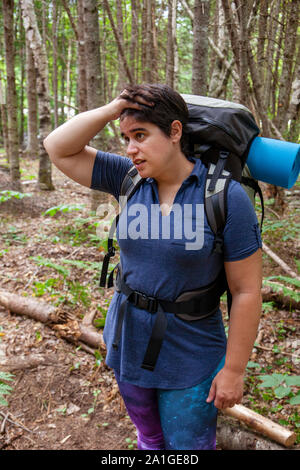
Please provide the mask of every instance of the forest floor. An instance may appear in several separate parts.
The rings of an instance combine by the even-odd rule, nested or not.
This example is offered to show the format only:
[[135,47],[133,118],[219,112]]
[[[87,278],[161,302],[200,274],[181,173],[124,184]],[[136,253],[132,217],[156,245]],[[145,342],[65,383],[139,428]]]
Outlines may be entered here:
[[[83,345],[67,342],[50,326],[21,315],[17,315],[0,306],[0,361],[11,361],[19,365],[11,366],[12,380],[4,382],[12,387],[5,397],[9,406],[0,405],[0,449],[11,450],[121,450],[136,449],[136,432],[126,412],[111,370],[106,366],[102,352],[91,353]],[[56,191],[39,191],[35,184],[38,167],[38,160],[21,159],[23,189],[33,196],[0,203],[0,258],[1,262],[0,289],[46,302],[62,304],[81,320],[86,313],[97,310],[93,326],[101,329],[112,293],[112,289],[105,291],[98,286],[101,261],[103,257],[103,248],[99,247],[95,226],[98,218],[90,212],[91,191],[70,180],[53,166],[53,181]],[[298,407],[290,402],[297,394],[297,387],[286,382],[286,375],[299,376],[300,351],[299,330],[299,311],[271,302],[265,302],[257,339],[247,370],[243,404],[294,431],[299,429]],[[283,219],[267,204],[264,240],[295,272],[299,271],[297,229],[299,225],[299,198],[300,188],[298,183],[292,191],[287,192],[288,207]],[[269,256],[264,255],[264,277],[287,275]],[[83,204],[79,211],[57,211],[55,215],[42,215],[51,206]],[[4,158],[0,155],[0,191],[6,189],[9,177]],[[269,387],[260,388],[262,375],[267,375],[271,381]],[[286,289],[294,287],[289,280],[279,280],[286,283]],[[32,357],[37,359],[36,363],[29,362]],[[227,321],[224,307],[224,320]]]

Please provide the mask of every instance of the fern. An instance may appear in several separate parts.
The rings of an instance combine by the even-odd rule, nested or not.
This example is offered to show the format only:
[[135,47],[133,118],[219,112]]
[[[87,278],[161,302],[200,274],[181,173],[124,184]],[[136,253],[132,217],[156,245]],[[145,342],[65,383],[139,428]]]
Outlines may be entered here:
[[8,403],[4,396],[11,394],[12,390],[11,386],[5,383],[5,382],[10,381],[12,381],[14,377],[12,374],[6,372],[0,371],[0,406],[8,406]]

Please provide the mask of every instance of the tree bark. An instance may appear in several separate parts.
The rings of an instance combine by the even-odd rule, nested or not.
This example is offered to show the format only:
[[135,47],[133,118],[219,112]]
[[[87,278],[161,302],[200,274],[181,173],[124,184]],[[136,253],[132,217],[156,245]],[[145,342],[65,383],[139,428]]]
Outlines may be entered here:
[[7,105],[8,127],[8,142],[9,154],[10,176],[11,188],[19,191],[21,190],[20,179],[19,156],[19,140],[18,133],[17,110],[17,97],[15,77],[15,59],[14,36],[14,23],[13,19],[14,7],[14,0],[3,0],[3,5],[4,35],[6,71],[7,87]]
[[192,92],[195,94],[206,96],[208,87],[208,79],[207,75],[208,67],[208,50],[209,46],[208,41],[208,31],[210,11],[210,0],[195,0],[194,7],[193,41],[193,50],[192,73]]
[[137,81],[138,73],[138,17],[137,0],[131,0],[131,31],[130,54],[130,67],[132,71],[132,75],[133,81]]
[[37,95],[36,91],[37,83],[37,77],[33,54],[29,44],[28,39],[26,39],[26,87],[28,108],[27,127],[27,131],[28,139],[27,146],[25,151],[28,157],[32,158],[37,157],[39,152],[38,133],[38,123],[37,100]]
[[283,54],[282,71],[280,79],[277,112],[275,123],[280,132],[283,133],[287,125],[287,114],[289,106],[294,69],[293,65],[296,46],[297,30],[299,23],[299,1],[288,1],[286,6],[288,14],[285,32],[284,49]]
[[52,128],[51,121],[51,112],[48,76],[48,61],[45,46],[42,40],[38,27],[37,20],[32,0],[21,0],[25,32],[27,39],[32,50],[37,71],[37,86],[38,100],[39,122],[39,154],[40,162],[39,166],[38,185],[41,190],[53,190],[51,170],[51,163],[48,155],[43,145],[43,141],[50,132]]
[[176,51],[175,53],[176,41],[176,22],[177,0],[168,0],[168,27],[167,32],[168,30],[167,43],[167,51],[166,74],[166,84],[171,87],[175,89],[175,59]]
[[[84,37],[86,60],[86,71],[87,93],[87,105],[88,109],[93,109],[104,105],[103,94],[103,83],[101,75],[100,42],[99,28],[98,11],[98,4],[97,0],[83,0],[84,18]],[[107,194],[92,189],[91,194],[91,210],[95,212],[99,204],[107,199]],[[104,133],[100,133],[95,136],[91,143],[91,145],[98,149],[102,148],[104,144]]]
[[10,312],[21,315],[25,315],[37,321],[47,324],[58,332],[61,336],[69,341],[74,342],[82,341],[84,343],[96,349],[100,348],[105,351],[105,345],[103,341],[102,334],[90,325],[78,322],[76,318],[69,314],[69,313],[44,302],[38,301],[32,298],[27,298],[1,290],[0,291],[0,304],[7,308]]
[[223,450],[267,450],[265,451],[274,450],[288,450],[287,448],[271,441],[260,436],[256,433],[250,432],[248,428],[243,428],[233,419],[221,416],[218,418],[217,431],[217,445]]
[[9,147],[8,128],[8,123],[7,108],[5,96],[5,92],[2,81],[1,72],[0,70],[0,112],[2,128],[2,132],[4,144],[5,155],[8,165],[9,163]]
[[252,428],[256,431],[273,440],[286,447],[292,446],[295,442],[296,438],[296,434],[288,429],[257,413],[249,409],[242,405],[236,405],[231,408],[225,408],[224,413],[228,416],[234,417]]

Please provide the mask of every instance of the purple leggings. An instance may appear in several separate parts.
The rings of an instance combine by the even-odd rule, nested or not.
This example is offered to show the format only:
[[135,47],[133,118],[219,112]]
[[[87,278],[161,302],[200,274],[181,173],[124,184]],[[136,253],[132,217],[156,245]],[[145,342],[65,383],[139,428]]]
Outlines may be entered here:
[[212,380],[219,370],[223,367],[223,359],[216,370],[204,381],[193,387],[177,390],[172,390],[141,387],[120,381],[119,375],[115,372],[120,391],[128,413],[137,430],[137,445],[139,450],[214,450],[216,446],[216,438],[217,410],[213,403],[205,403],[208,395]]

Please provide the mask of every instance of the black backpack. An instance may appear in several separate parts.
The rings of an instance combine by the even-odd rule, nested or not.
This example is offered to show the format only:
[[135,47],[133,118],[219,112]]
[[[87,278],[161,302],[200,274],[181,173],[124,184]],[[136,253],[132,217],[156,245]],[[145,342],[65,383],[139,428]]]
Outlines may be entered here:
[[[187,127],[187,131],[189,135],[189,152],[191,157],[200,158],[208,169],[205,193],[205,209],[208,221],[215,236],[215,250],[222,253],[222,234],[226,221],[226,191],[231,178],[239,182],[247,193],[253,205],[255,204],[255,195],[259,194],[262,208],[261,227],[263,222],[264,214],[263,196],[257,181],[251,175],[246,162],[250,146],[253,140],[260,132],[254,118],[249,109],[240,104],[222,100],[194,95],[183,95],[182,96],[186,102],[189,110],[189,121]],[[121,187],[120,196],[125,196],[129,199],[143,182],[134,165],[126,174]],[[118,215],[111,227],[108,240],[108,250],[103,262],[100,286],[106,287],[108,266],[110,258],[116,254],[113,244],[113,235],[118,222]],[[113,272],[108,280],[107,287],[113,287]]]
[[[189,136],[189,152],[191,157],[200,159],[208,169],[206,182],[204,204],[207,218],[215,237],[214,244],[214,250],[221,254],[223,249],[223,232],[226,221],[226,211],[227,189],[231,178],[240,182],[254,205],[256,192],[260,196],[262,207],[261,228],[264,215],[262,193],[257,181],[253,179],[246,164],[249,149],[254,138],[258,135],[260,131],[251,112],[243,105],[217,99],[193,95],[182,95],[187,104],[189,111],[189,121],[187,125],[187,129]],[[161,301],[130,289],[123,280],[120,265],[116,266],[107,277],[110,258],[115,255],[115,249],[113,243],[114,234],[119,218],[118,214],[111,227],[108,239],[108,249],[103,261],[100,282],[100,287],[111,287],[115,284],[116,289],[126,294],[126,299],[138,307],[158,314],[143,362],[142,367],[153,372],[158,355],[166,326],[163,310],[173,313],[182,319],[190,321],[199,319],[214,313],[219,306],[221,295],[227,290],[228,314],[231,306],[231,296],[227,283],[224,268],[219,274],[216,280],[210,285],[195,291],[184,293],[174,302]],[[133,165],[126,175],[121,186],[120,196],[127,196],[123,200],[127,201],[144,182]],[[125,301],[120,308],[117,331],[113,347],[118,347],[125,310]],[[114,283],[114,272],[117,267],[118,277]]]

